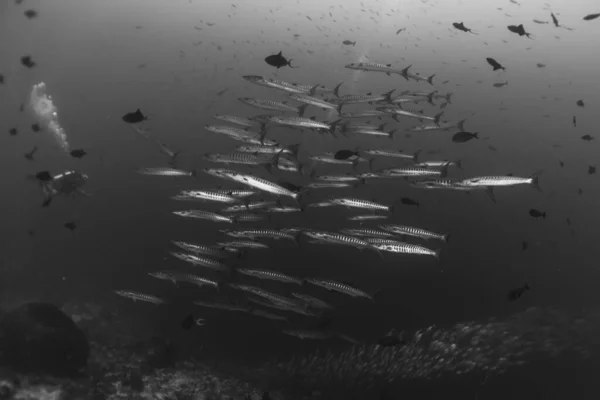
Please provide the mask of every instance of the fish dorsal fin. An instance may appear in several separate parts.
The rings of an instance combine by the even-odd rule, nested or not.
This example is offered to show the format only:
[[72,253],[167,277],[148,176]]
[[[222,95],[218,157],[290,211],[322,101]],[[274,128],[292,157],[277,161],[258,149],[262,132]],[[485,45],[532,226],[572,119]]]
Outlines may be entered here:
[[311,117],[308,118],[312,120],[314,121],[316,118],[315,116],[311,116]]
[[391,64],[386,64],[387,67],[391,67],[393,65]]
[[368,95],[370,96],[371,94],[372,96],[372,92],[368,92],[368,93],[365,94]]
[[282,56],[282,51],[281,51],[276,55],[281,56]]

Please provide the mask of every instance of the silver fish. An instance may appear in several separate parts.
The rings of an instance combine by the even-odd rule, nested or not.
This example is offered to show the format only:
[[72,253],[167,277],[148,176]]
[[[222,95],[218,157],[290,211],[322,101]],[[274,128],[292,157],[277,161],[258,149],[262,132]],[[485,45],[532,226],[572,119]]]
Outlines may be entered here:
[[411,154],[409,153],[405,153],[400,150],[396,150],[374,149],[368,149],[361,152],[365,154],[376,156],[389,157],[406,159],[410,160],[414,162],[418,162],[418,157],[421,152],[421,149]]
[[377,237],[388,238],[395,237],[392,233],[384,231],[377,230],[371,229],[357,229],[354,228],[350,229],[343,229],[339,232],[354,236],[365,237]]
[[348,220],[355,221],[365,221],[374,220],[387,219],[388,217],[384,215],[376,215],[371,214],[367,215],[360,215],[349,217],[348,216]]
[[184,217],[189,218],[201,219],[208,220],[216,222],[220,222],[235,223],[235,217],[227,216],[215,213],[202,210],[186,210],[184,211],[174,211],[173,214]]
[[269,246],[263,243],[252,241],[231,241],[227,242],[221,242],[217,243],[218,246],[229,247],[233,248],[246,249],[267,249],[270,247]]
[[386,73],[389,77],[392,74],[397,74],[403,76],[408,81],[408,77],[407,75],[409,66],[401,70],[399,69],[393,68],[391,64],[384,64],[365,62],[360,62],[358,63],[352,63],[345,65],[345,68],[356,70],[376,72],[381,72]]
[[335,291],[354,297],[363,297],[374,301],[374,294],[369,294],[361,290],[347,284],[339,282],[333,280],[315,279],[307,279],[307,282],[311,283],[315,285],[326,289],[330,291]]
[[418,228],[402,225],[379,225],[380,229],[400,235],[412,236],[428,240],[429,239],[435,239],[447,242],[450,234],[441,234],[429,231],[424,229]]
[[167,302],[165,300],[157,296],[134,291],[124,290],[116,290],[115,293],[119,295],[133,300],[134,302],[138,300],[155,304],[163,304]]
[[190,198],[196,200],[204,200],[217,202],[231,204],[239,203],[240,199],[230,195],[223,193],[215,191],[207,190],[182,190],[178,196]]
[[240,141],[251,144],[270,145],[277,145],[278,143],[272,140],[264,139],[264,134],[259,133],[251,132],[247,130],[229,126],[225,126],[207,125],[205,129],[212,132],[222,134],[227,136],[232,139]]
[[193,300],[193,304],[198,306],[210,308],[214,308],[231,311],[249,312],[251,310],[247,307],[229,303],[217,302],[194,301]]
[[405,167],[403,168],[394,168],[386,169],[379,171],[380,174],[389,176],[402,177],[427,177],[434,176],[445,177],[447,173],[447,168],[443,168],[439,170],[432,169],[428,168],[410,167]]
[[398,117],[401,116],[423,120],[428,120],[433,121],[436,126],[444,112],[439,113],[433,117],[423,115],[398,108],[386,107],[381,107],[383,108],[378,108],[378,110],[392,115],[395,120],[399,123]]
[[246,104],[256,108],[268,110],[273,111],[279,111],[283,112],[287,111],[294,112],[301,116],[303,115],[306,107],[306,105],[304,105],[297,107],[289,105],[285,102],[278,102],[270,100],[259,99],[251,98],[239,98],[239,100]]
[[178,252],[171,252],[170,254],[175,257],[181,260],[192,264],[196,266],[200,266],[225,272],[230,270],[230,267],[216,260],[206,257],[198,255],[191,254]]
[[319,309],[334,309],[334,307],[328,303],[322,300],[310,295],[292,292],[291,295],[307,304],[311,307]]
[[217,114],[213,116],[213,118],[226,122],[246,127],[253,127],[258,125],[257,123],[245,117],[236,116],[230,115],[223,115]]
[[407,243],[398,242],[393,244],[392,243],[382,244],[373,244],[374,247],[380,250],[389,252],[406,254],[423,255],[427,255],[432,256],[439,259],[441,250],[434,250],[426,248],[422,246],[415,245]]
[[222,154],[218,153],[206,153],[203,158],[206,160],[218,163],[261,166],[265,165],[268,166],[275,165],[278,159],[277,155],[254,154],[242,152],[237,153]]
[[296,193],[281,186],[277,184],[264,179],[247,174],[242,174],[237,172],[233,173],[229,172],[225,172],[222,176],[227,179],[250,186],[257,189],[277,195],[287,196],[297,201],[300,197],[300,193]]
[[462,169],[462,164],[461,160],[452,161],[446,160],[442,160],[440,161],[425,161],[417,163],[415,163],[415,166],[418,167],[428,168],[451,167],[449,166],[456,167]]
[[455,122],[446,122],[428,125],[415,126],[415,127],[409,129],[409,131],[416,132],[432,131],[439,130],[447,130],[455,128],[460,131],[465,131],[464,124],[467,119],[465,119]]
[[234,271],[241,274],[254,277],[261,279],[266,279],[279,281],[285,283],[292,283],[300,285],[304,285],[304,281],[302,279],[290,276],[276,271],[255,269],[239,268]]
[[167,280],[171,281],[175,284],[179,281],[187,282],[201,286],[207,285],[212,286],[218,289],[219,287],[219,283],[215,281],[196,275],[178,271],[159,271],[155,272],[150,272],[147,274],[158,279]]
[[203,245],[180,241],[171,241],[172,244],[178,247],[183,250],[193,253],[198,254],[202,254],[212,256],[219,258],[226,258],[231,256],[231,253],[223,250],[223,246]]
[[409,71],[409,68],[412,66],[410,65],[403,70],[405,74],[405,78],[411,79],[417,81],[417,82],[421,81],[425,81],[432,85],[433,85],[433,79],[436,75],[434,74],[428,77],[424,77],[417,74],[415,74]]
[[273,206],[277,205],[277,201],[258,201],[256,202],[251,202],[241,205],[236,205],[225,208],[220,211],[230,213],[234,212],[253,211],[264,209]]
[[341,106],[343,105],[338,105],[334,104],[322,99],[314,97],[311,90],[311,95],[303,94],[290,94],[289,97],[293,100],[309,105],[310,105],[324,109],[328,109],[335,110],[339,115],[341,112]]
[[392,209],[392,207],[380,204],[367,200],[355,198],[345,198],[335,198],[330,200],[332,203],[343,206],[355,208],[360,208],[372,210],[381,210],[390,212]]
[[292,234],[280,230],[264,229],[238,230],[225,229],[220,231],[220,232],[232,237],[239,238],[255,239],[260,238],[267,238],[276,240],[283,239],[287,239],[291,240],[296,241],[296,236]]
[[[307,185],[308,188],[315,189],[336,188],[350,187],[353,186],[349,183],[345,182],[312,182]],[[330,205],[334,205],[335,204],[327,203]]]
[[159,167],[155,168],[142,168],[138,170],[138,173],[145,175],[160,176],[178,177],[185,176],[189,176],[193,177],[196,176],[196,171],[188,171],[167,167]]
[[323,122],[316,121],[313,117],[311,118],[299,117],[275,116],[269,117],[269,121],[276,124],[296,127],[313,129],[317,129],[326,130],[331,132],[335,130],[336,122],[331,123],[331,124]]
[[544,170],[539,170],[529,177],[503,176],[482,176],[465,179],[461,181],[461,185],[470,186],[504,187],[520,185],[526,184],[531,185],[536,189],[541,191],[539,184],[539,177]]

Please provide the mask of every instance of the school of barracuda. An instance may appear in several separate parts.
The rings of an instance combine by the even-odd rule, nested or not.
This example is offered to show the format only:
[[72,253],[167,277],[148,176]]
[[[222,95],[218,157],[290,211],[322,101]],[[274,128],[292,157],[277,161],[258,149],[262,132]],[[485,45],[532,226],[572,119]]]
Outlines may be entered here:
[[[343,82],[331,89],[321,84],[303,85],[252,75],[243,77],[244,81],[264,87],[265,98],[242,97],[240,111],[244,114],[254,108],[270,113],[251,116],[218,114],[213,117],[218,123],[205,126],[207,142],[215,134],[231,139],[232,153],[205,153],[204,160],[214,165],[198,171],[219,181],[205,187],[196,187],[193,180],[197,172],[169,167],[140,168],[139,173],[172,179],[188,179],[189,187],[171,197],[183,205],[173,212],[174,217],[207,221],[227,227],[215,227],[215,243],[196,243],[184,238],[173,239],[171,257],[198,268],[192,273],[175,270],[151,271],[149,276],[167,281],[188,283],[209,288],[194,305],[221,309],[225,312],[243,312],[267,319],[287,321],[289,312],[318,319],[336,307],[316,297],[301,292],[309,285],[328,291],[375,302],[377,292],[370,288],[360,288],[328,277],[292,276],[278,270],[243,267],[244,256],[250,252],[266,252],[274,246],[336,245],[370,251],[372,256],[385,261],[392,257],[429,257],[434,264],[442,257],[442,246],[448,244],[449,232],[433,232],[422,226],[407,226],[393,216],[400,202],[382,204],[360,189],[381,180],[418,188],[468,192],[485,192],[494,202],[496,188],[528,184],[538,189],[539,171],[528,177],[506,176],[475,176],[460,180],[447,178],[454,168],[462,168],[459,160],[421,160],[420,151],[404,152],[394,147],[393,141],[399,129],[385,130],[387,125],[405,120],[418,120],[421,124],[405,130],[414,132],[463,130],[465,121],[442,121],[443,112],[431,115],[409,109],[407,104],[425,102],[434,105],[436,99],[445,100],[442,109],[451,103],[451,93],[441,94],[434,90],[427,92],[403,92],[396,96],[393,90],[380,94],[342,94]],[[315,229],[309,226],[298,226],[275,229],[264,225],[284,213],[306,213],[325,206],[347,209],[347,220],[357,225],[352,228]],[[378,147],[315,154],[300,145],[311,131],[341,143],[344,137],[366,135],[381,141]],[[433,85],[433,76],[425,78],[411,72],[373,63],[348,64],[345,68],[400,75],[406,79]],[[335,337],[357,344],[356,340],[346,335],[325,330],[306,331],[286,328],[282,333],[305,339],[322,339]],[[160,304],[168,301],[160,296],[122,289],[118,294],[132,299]],[[269,280],[290,284],[286,294],[272,292],[260,286],[260,282]],[[294,135],[294,142],[283,146],[277,140],[283,129]],[[328,121],[306,116],[310,111],[328,111]],[[327,164],[341,172],[322,174],[317,171]],[[376,108],[347,112],[348,108],[367,104]],[[394,166],[377,170],[374,165],[390,161]],[[289,183],[290,178],[306,181],[302,186]],[[183,206],[194,203],[203,204],[199,208]],[[266,99],[273,95],[280,95],[278,100]],[[203,275],[216,272],[214,279]],[[211,296],[212,289],[215,300],[205,299]]]

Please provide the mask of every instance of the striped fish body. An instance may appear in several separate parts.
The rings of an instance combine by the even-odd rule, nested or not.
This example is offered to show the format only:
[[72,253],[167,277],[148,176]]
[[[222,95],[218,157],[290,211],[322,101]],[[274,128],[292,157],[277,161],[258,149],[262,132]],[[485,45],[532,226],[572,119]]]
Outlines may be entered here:
[[465,131],[464,124],[466,120],[462,120],[457,122],[447,122],[435,124],[417,126],[409,129],[409,131],[416,132],[420,132],[431,131],[442,130],[457,129],[460,131]]
[[369,221],[374,220],[387,219],[387,216],[381,215],[356,215],[358,216],[353,216],[348,218],[348,220],[355,221]]
[[218,194],[225,194],[225,195],[240,199],[249,197],[255,194],[256,194],[256,192],[251,190],[239,189],[216,189],[211,191]]
[[[345,182],[312,182],[307,185],[308,188],[315,189],[336,188],[350,187],[353,186],[349,183]],[[333,204],[329,203],[330,206],[335,204]]]
[[378,136],[390,138],[390,139],[393,138],[393,132],[387,132],[375,129],[351,129],[353,130],[349,130],[343,131],[349,133],[365,135],[372,136]]
[[273,206],[275,207],[270,207],[265,209],[266,212],[271,213],[288,213],[301,212],[302,210],[301,208],[288,206]]
[[246,223],[262,221],[266,219],[265,215],[254,213],[240,213],[242,214],[237,214],[235,217],[235,221],[238,223]]
[[134,302],[138,300],[155,304],[163,304],[167,302],[165,300],[157,296],[134,291],[124,290],[116,290],[115,293],[119,295],[133,300]]
[[397,69],[392,67],[391,64],[383,64],[367,62],[361,62],[357,63],[352,63],[345,65],[345,68],[356,70],[374,72],[380,72],[385,73],[389,76],[392,74],[397,74],[403,76],[407,81],[408,79],[407,73],[410,66],[403,69]]
[[321,129],[330,130],[331,125],[323,122],[320,122],[310,118],[298,117],[272,116],[269,120],[273,123],[284,125],[304,128],[315,129]]
[[235,289],[241,290],[255,295],[266,299],[276,303],[280,303],[285,304],[291,306],[295,306],[299,303],[294,299],[292,299],[270,292],[258,287],[249,285],[232,283],[230,286]]
[[389,115],[388,113],[378,110],[363,110],[365,111],[354,113],[342,113],[341,116],[343,118],[364,118],[379,117],[383,117]]
[[357,177],[349,175],[319,175],[321,176],[316,176],[315,179],[319,181],[330,182],[355,182],[359,180]]
[[391,232],[399,235],[403,235],[416,237],[428,240],[433,239],[440,240],[446,242],[448,238],[448,234],[441,234],[429,231],[424,229],[401,225],[382,225],[378,226],[385,231]]
[[397,253],[419,255],[427,255],[432,256],[439,259],[440,250],[435,250],[429,249],[421,246],[405,243],[399,242],[395,244],[374,244],[373,246],[378,249],[382,251]]
[[297,201],[300,195],[289,190],[281,186],[267,180],[261,178],[246,174],[234,173],[224,174],[226,178],[263,191],[271,193],[277,195],[281,195],[290,197]]
[[303,109],[293,106],[289,105],[284,102],[278,102],[270,100],[259,99],[247,98],[239,98],[239,100],[246,104],[256,108],[272,111],[290,112],[301,113]]
[[294,235],[284,232],[276,230],[264,229],[253,229],[251,230],[222,230],[221,232],[229,236],[237,238],[246,238],[250,239],[265,238],[277,240],[284,239],[296,240]]
[[333,244],[346,245],[355,247],[361,249],[373,247],[369,243],[359,238],[352,236],[334,232],[316,231],[308,230],[301,232],[305,235],[315,240],[322,242]]
[[289,97],[293,100],[306,104],[325,109],[339,110],[339,106],[319,98],[314,97],[310,95],[304,94],[291,94]]
[[427,116],[397,108],[384,107],[377,109],[385,113],[392,114],[394,117],[398,116],[402,116],[410,118],[413,118],[421,120],[429,120],[437,123],[443,112],[438,114],[434,117]]
[[527,178],[511,176],[484,176],[480,177],[477,177],[466,179],[460,182],[461,185],[470,186],[513,186],[527,184],[533,184],[533,178]]
[[267,270],[251,269],[242,268],[235,271],[244,275],[255,277],[261,279],[276,280],[285,283],[292,283],[302,285],[304,280],[283,274],[276,271]]
[[471,191],[477,189],[485,189],[488,187],[481,187],[464,185],[459,181],[444,179],[438,179],[436,180],[428,180],[413,182],[411,184],[412,187],[420,188],[425,189],[443,189],[461,191]]
[[184,217],[189,218],[208,220],[216,222],[220,222],[235,223],[234,218],[211,212],[200,210],[187,210],[185,211],[174,211],[173,214]]
[[372,237],[389,238],[394,236],[392,233],[384,231],[371,229],[342,229],[341,232],[348,235],[363,237],[372,238]]
[[445,175],[443,170],[436,170],[428,168],[410,167],[406,167],[404,168],[392,168],[379,171],[379,173],[385,176],[402,177],[420,177],[441,176]]
[[362,152],[366,154],[374,156],[390,157],[397,158],[406,159],[410,160],[414,162],[417,160],[420,150],[412,154],[404,153],[400,151],[389,150],[381,149],[369,149]]
[[254,211],[264,209],[277,205],[277,201],[260,201],[256,202],[251,202],[246,204],[240,205],[236,205],[228,207],[222,210],[222,212],[234,213],[237,212]]
[[345,95],[339,97],[339,102],[344,105],[349,104],[369,103],[387,101],[391,101],[391,95],[395,90],[395,89],[380,95]]
[[252,165],[260,166],[261,165],[272,165],[276,163],[278,157],[268,155],[245,153],[241,152],[239,153],[231,153],[227,154],[213,153],[209,153],[204,156],[206,160],[219,163],[231,164]]
[[332,203],[343,206],[355,208],[360,208],[373,210],[377,210],[390,211],[391,209],[390,207],[366,200],[353,198],[336,198],[330,200]]
[[250,120],[250,119],[244,117],[229,115],[223,115],[217,114],[212,117],[218,120],[246,127],[251,127],[259,125],[255,122]]
[[230,271],[230,267],[216,260],[206,257],[199,255],[190,254],[178,252],[171,252],[170,254],[177,258],[181,260],[192,264],[196,266],[200,266],[221,271]]
[[333,155],[317,155],[315,156],[310,156],[308,157],[311,161],[325,163],[329,164],[346,165],[353,165],[356,163],[350,160],[343,160],[335,159]]
[[138,170],[139,173],[144,175],[161,176],[172,177],[195,176],[195,171],[186,171],[178,169],[166,167],[158,167],[156,168],[143,168]]
[[227,258],[231,256],[231,253],[224,251],[221,247],[209,245],[202,245],[185,242],[179,241],[172,241],[171,243],[176,246],[185,251],[192,253],[198,254],[202,254],[219,258]]
[[373,300],[373,296],[370,295],[361,290],[346,284],[338,282],[332,280],[314,279],[309,279],[306,281],[315,285],[326,289],[330,291],[335,291],[354,297],[364,297]]
[[221,242],[217,243],[218,246],[234,248],[241,249],[267,249],[270,247],[269,246],[263,243],[252,241],[231,241],[229,242]]
[[196,200],[203,200],[231,204],[239,203],[240,199],[224,193],[220,192],[213,191],[207,190],[184,190],[179,193],[179,197],[184,197]]
[[215,281],[196,275],[183,272],[175,271],[161,271],[157,272],[150,272],[149,275],[156,278],[166,280],[172,281],[174,283],[181,281],[191,283],[200,286],[204,286],[206,285],[218,288],[219,284]]

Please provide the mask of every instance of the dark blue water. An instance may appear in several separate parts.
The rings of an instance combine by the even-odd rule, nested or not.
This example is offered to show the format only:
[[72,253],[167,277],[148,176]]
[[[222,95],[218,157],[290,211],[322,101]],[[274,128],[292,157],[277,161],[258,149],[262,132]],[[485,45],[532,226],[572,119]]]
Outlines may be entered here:
[[[196,208],[218,211],[218,205],[178,203],[168,198],[185,189],[213,188],[226,183],[200,173],[195,179],[139,176],[137,168],[165,166],[167,158],[120,119],[123,114],[139,108],[151,117],[141,125],[169,147],[181,151],[177,167],[199,171],[212,165],[200,158],[206,152],[230,152],[240,143],[203,130],[215,113],[250,116],[262,113],[238,102],[238,96],[285,100],[285,94],[249,84],[240,76],[254,74],[293,82],[333,86],[343,81],[343,94],[412,90],[454,92],[442,120],[466,120],[465,130],[480,132],[481,139],[462,144],[451,142],[452,132],[404,133],[418,121],[391,122],[389,126],[399,132],[394,140],[367,137],[333,138],[306,131],[273,130],[268,137],[286,145],[301,142],[300,158],[341,149],[382,147],[410,152],[422,149],[422,160],[461,160],[463,169],[451,169],[450,178],[512,174],[525,177],[540,169],[542,193],[526,186],[496,190],[497,204],[478,191],[470,194],[413,189],[404,180],[372,184],[353,189],[314,191],[308,198],[317,202],[335,195],[348,195],[390,204],[405,196],[420,201],[421,207],[400,206],[390,221],[452,234],[439,262],[432,258],[386,254],[384,262],[370,250],[277,242],[269,252],[253,252],[235,264],[277,270],[292,275],[342,280],[369,292],[381,288],[376,304],[311,287],[306,291],[337,306],[333,328],[363,341],[372,342],[393,327],[410,332],[428,326],[449,327],[460,321],[502,320],[532,307],[560,309],[566,315],[596,308],[598,279],[596,235],[598,190],[597,177],[587,172],[597,161],[597,141],[582,141],[581,135],[597,135],[596,111],[600,101],[597,74],[599,21],[582,21],[583,15],[599,11],[591,1],[514,4],[508,1],[496,2],[386,1],[337,3],[305,1],[263,2],[157,1],[87,2],[56,0],[51,3],[28,1],[21,5],[5,2],[0,7],[0,72],[6,79],[0,87],[0,155],[1,263],[0,296],[6,308],[35,298],[61,303],[95,303],[129,317],[139,335],[166,335],[184,348],[203,345],[207,355],[248,363],[310,354],[317,347],[344,351],[345,342],[307,343],[280,333],[284,325],[248,315],[194,307],[191,300],[214,298],[215,292],[182,284],[178,287],[149,277],[148,272],[166,269],[196,270],[169,256],[171,239],[210,244],[227,238],[217,231],[230,226],[176,217],[171,211]],[[35,134],[29,126],[37,121],[28,103],[31,86],[44,81],[72,148],[84,148],[89,154],[79,161],[62,152],[47,129]],[[73,168],[89,174],[88,198],[58,198],[46,209],[38,186],[25,177],[45,169],[55,174]],[[353,211],[329,208],[310,209],[299,215],[277,215],[267,226],[274,229],[295,226],[332,230],[355,226],[346,219]],[[411,68],[425,77],[435,73],[435,85],[405,81],[402,77],[344,69],[347,63],[367,60]],[[113,294],[120,288],[162,295],[171,302],[164,306],[130,302]],[[301,68],[275,70],[262,59],[281,50]],[[306,184],[309,176],[254,170],[263,178]],[[179,322],[191,312],[207,320],[206,327],[183,331]],[[515,303],[506,302],[506,292],[527,282],[533,288]],[[535,36],[533,40],[510,33],[505,26],[522,23]],[[317,166],[319,174],[351,172],[349,167]],[[508,70],[494,73],[484,60],[490,56],[501,62]],[[422,102],[411,108],[432,116],[440,110]],[[479,35],[454,31],[452,22],[462,21]],[[309,319],[291,316],[292,327],[311,328]],[[286,294],[286,285],[265,281],[264,288]],[[38,65],[27,70],[18,59],[30,54]],[[547,212],[546,219],[533,220],[529,214],[531,207]],[[331,121],[336,117],[311,108],[308,115]],[[40,149],[31,163],[22,156],[35,145]],[[74,219],[80,227],[72,233],[61,225]],[[22,13],[32,7],[39,17],[29,20]],[[550,11],[558,17],[563,27],[552,26]],[[357,40],[356,46],[342,46],[341,40]],[[394,161],[382,159],[377,166],[394,166]],[[7,131],[15,126],[20,133],[13,137]],[[510,84],[498,89],[492,84],[506,81]],[[350,106],[343,111],[358,111],[362,106]],[[533,18],[551,22],[536,25]]]

